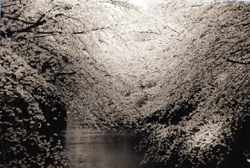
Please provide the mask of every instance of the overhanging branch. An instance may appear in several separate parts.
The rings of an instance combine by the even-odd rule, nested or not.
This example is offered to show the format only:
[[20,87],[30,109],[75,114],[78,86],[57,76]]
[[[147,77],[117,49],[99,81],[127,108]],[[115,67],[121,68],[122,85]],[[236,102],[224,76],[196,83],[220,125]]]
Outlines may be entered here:
[[229,62],[240,64],[250,64],[250,61],[246,62],[235,61],[233,60],[227,59],[228,63]]
[[40,26],[38,25],[42,25],[47,22],[45,21],[47,20],[42,20],[45,16],[45,14],[44,14],[32,25],[27,27],[20,30],[15,31],[11,31],[7,32],[7,36],[10,37],[15,33],[18,32],[28,32],[33,28]]

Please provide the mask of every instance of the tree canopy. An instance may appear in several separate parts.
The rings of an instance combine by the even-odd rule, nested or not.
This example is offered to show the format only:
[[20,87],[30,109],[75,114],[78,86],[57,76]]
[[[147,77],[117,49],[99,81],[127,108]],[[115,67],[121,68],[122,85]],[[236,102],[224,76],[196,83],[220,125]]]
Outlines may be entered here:
[[[247,158],[250,154],[249,133],[249,109],[250,105],[249,80],[250,59],[249,50],[250,43],[249,34],[250,26],[248,2],[179,1],[162,0],[158,1],[143,1],[143,3],[133,3],[133,1],[92,1],[82,0],[68,1],[64,0],[28,1],[22,1],[2,0],[1,5],[1,47],[0,70],[1,77],[0,88],[0,95],[1,143],[0,164],[9,166],[24,165],[28,162],[34,162],[33,166],[52,162],[59,166],[68,166],[60,141],[56,136],[61,129],[56,127],[53,131],[49,132],[51,125],[66,125],[67,115],[76,117],[77,127],[113,128],[117,129],[132,128],[147,134],[138,146],[138,150],[145,150],[145,155],[142,164],[150,162],[163,162],[168,167],[225,167],[234,166],[247,167]],[[35,144],[38,149],[36,155],[29,150],[31,144]],[[23,150],[28,152],[20,154]]]

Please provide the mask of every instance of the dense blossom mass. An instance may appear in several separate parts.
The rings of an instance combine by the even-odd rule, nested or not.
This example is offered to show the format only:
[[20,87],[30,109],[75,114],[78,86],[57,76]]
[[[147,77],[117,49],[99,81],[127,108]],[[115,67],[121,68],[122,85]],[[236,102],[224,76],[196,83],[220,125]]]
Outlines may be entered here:
[[136,148],[144,152],[143,164],[154,162],[164,163],[168,167],[217,167],[221,168],[236,167],[245,168],[249,166],[250,148],[250,95],[250,37],[250,2],[187,1],[171,0],[151,1],[129,1],[97,0],[93,1],[83,0],[69,1],[65,0],[27,1],[1,0],[1,7],[0,105],[0,167],[71,167],[58,134],[71,122],[69,118],[74,118],[75,127],[115,129],[134,129],[145,135]]

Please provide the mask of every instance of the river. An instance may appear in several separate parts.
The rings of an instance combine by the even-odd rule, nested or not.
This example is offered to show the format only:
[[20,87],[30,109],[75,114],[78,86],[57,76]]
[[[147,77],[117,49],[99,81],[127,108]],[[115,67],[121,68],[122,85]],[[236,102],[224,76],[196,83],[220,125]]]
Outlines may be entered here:
[[[143,156],[143,153],[140,153],[134,150],[134,146],[139,142],[140,136],[130,131],[119,133],[109,130],[87,129],[81,129],[69,128],[61,132],[61,136],[63,145],[67,152],[71,164],[78,168],[134,168],[138,167]],[[152,168],[157,165],[144,165],[139,168]]]

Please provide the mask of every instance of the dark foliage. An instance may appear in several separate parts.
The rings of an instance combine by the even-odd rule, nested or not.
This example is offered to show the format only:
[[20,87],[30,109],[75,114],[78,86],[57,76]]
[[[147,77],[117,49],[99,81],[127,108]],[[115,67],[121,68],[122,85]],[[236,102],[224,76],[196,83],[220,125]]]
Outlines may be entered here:
[[62,128],[61,126],[66,126],[65,121],[67,116],[66,115],[65,106],[54,93],[56,93],[56,89],[48,83],[32,68],[22,58],[18,56],[8,48],[2,46],[1,51],[1,57],[0,61],[1,69],[0,96],[1,100],[0,104],[1,134],[1,146],[0,144],[1,151],[0,155],[1,159],[1,165],[5,167],[36,167],[54,165],[67,166],[60,141],[57,136]]

